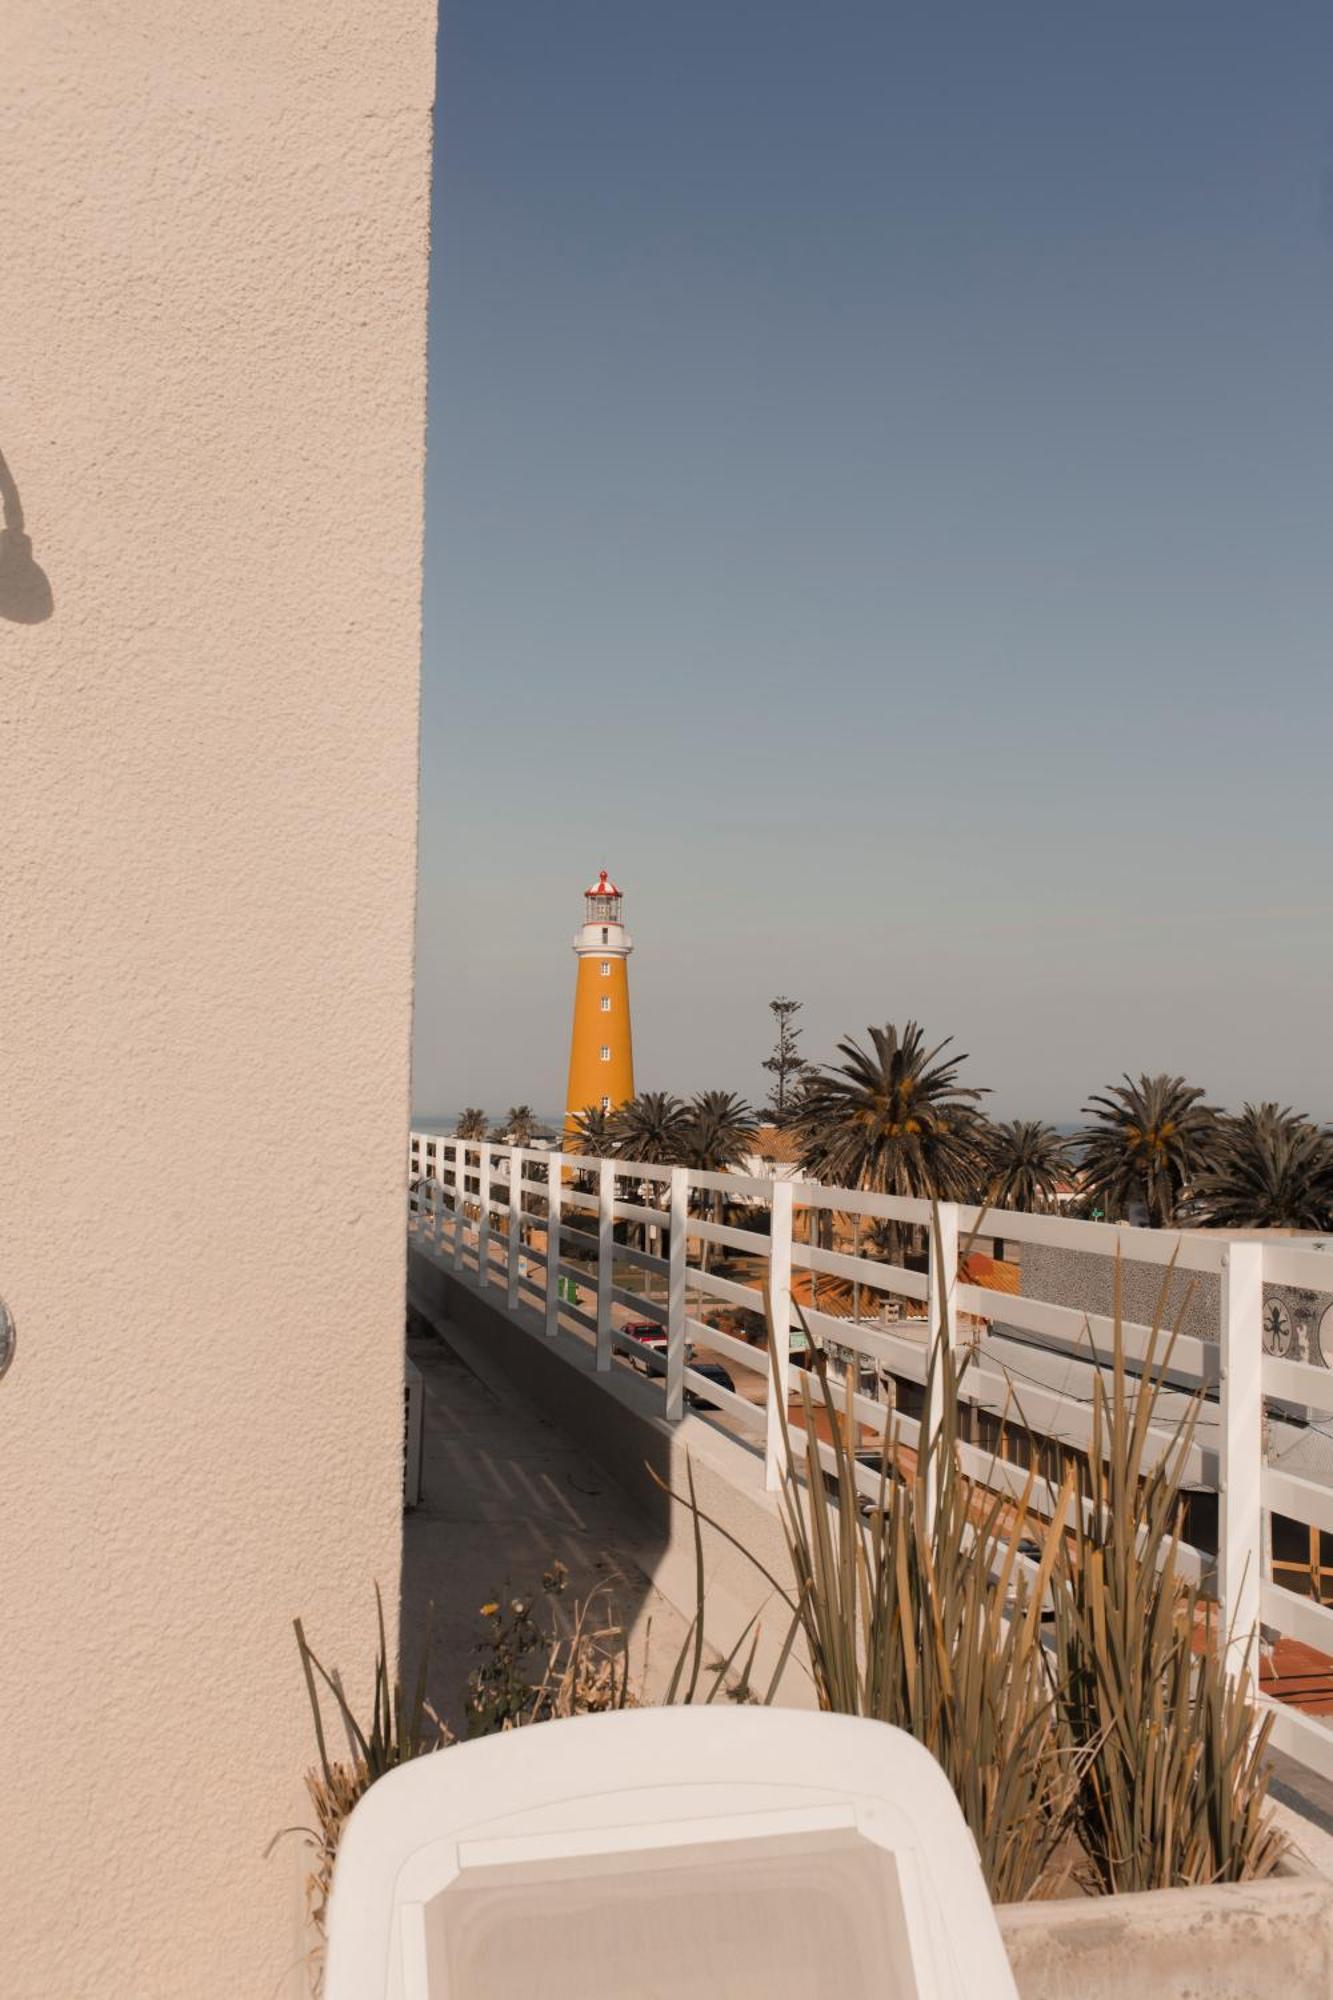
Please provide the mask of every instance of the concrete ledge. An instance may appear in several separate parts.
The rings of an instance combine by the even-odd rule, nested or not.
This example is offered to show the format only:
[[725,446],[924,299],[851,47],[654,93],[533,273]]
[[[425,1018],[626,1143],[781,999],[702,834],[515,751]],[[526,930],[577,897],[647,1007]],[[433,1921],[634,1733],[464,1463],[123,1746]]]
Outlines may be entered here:
[[[668,1498],[655,1479],[684,1496],[692,1472],[700,1510],[726,1532],[703,1528],[709,1650],[725,1657],[752,1618],[760,1619],[754,1679],[763,1691],[776,1666],[789,1625],[788,1611],[757,1565],[785,1584],[790,1569],[777,1505],[764,1488],[761,1456],[696,1415],[670,1426],[658,1413],[662,1394],[652,1381],[621,1364],[598,1374],[591,1348],[571,1332],[547,1337],[540,1315],[524,1307],[511,1315],[498,1292],[494,1304],[416,1245],[408,1246],[408,1301],[426,1316],[447,1323],[448,1342],[483,1381],[498,1380],[519,1391],[608,1473],[645,1517],[656,1554],[651,1579],[660,1592],[688,1621],[696,1615],[697,1591],[694,1533],[690,1508]],[[785,1706],[814,1706],[813,1689],[798,1650],[783,1673],[779,1695]]]
[[1151,2000],[1252,2000],[1263,1994],[1283,2000],[1326,2000],[1333,1991],[1333,1885],[1319,1877],[1275,1877],[1265,1882],[1000,1907],[997,1915],[1022,2000],[1124,2000],[1127,1992]]

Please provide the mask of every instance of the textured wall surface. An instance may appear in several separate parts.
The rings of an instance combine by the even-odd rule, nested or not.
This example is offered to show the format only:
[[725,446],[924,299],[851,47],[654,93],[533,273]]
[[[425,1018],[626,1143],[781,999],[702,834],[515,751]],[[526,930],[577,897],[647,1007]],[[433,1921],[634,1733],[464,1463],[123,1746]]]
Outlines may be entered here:
[[[1182,1332],[1197,1339],[1217,1340],[1221,1294],[1216,1274],[1155,1267],[1124,1258],[1121,1262],[1122,1309],[1125,1319],[1144,1326],[1179,1324]],[[1116,1265],[1114,1257],[1035,1244],[1020,1244],[1010,1239],[1005,1254],[1020,1265],[1022,1293],[1086,1312],[1109,1316],[1114,1312]]]
[[[1218,1339],[1221,1289],[1215,1273],[1157,1269],[1125,1259],[1120,1266],[1124,1317],[1141,1325],[1175,1326],[1194,1339]],[[1026,1295],[1070,1306],[1080,1312],[1113,1315],[1116,1271],[1113,1257],[1060,1249],[1050,1245],[1018,1244],[1010,1240],[1008,1255],[1020,1263],[1022,1290]],[[1269,1283],[1263,1287],[1266,1305],[1281,1304],[1286,1310],[1290,1358],[1328,1366],[1321,1342],[1323,1319],[1333,1305],[1333,1294]]]
[[0,1387],[0,1713],[6,1764],[0,1825],[5,2000],[266,2000],[295,1990],[297,1849],[261,1858],[271,1833],[305,1814],[299,1776],[314,1747],[289,1622],[299,1611],[324,1656],[358,1669],[371,1656],[374,1579],[397,1601],[404,1258],[401,1195],[407,1123],[433,0],[10,0],[0,12],[0,232],[5,262],[0,393],[0,1169],[0,1288],[18,1324],[17,1360]]

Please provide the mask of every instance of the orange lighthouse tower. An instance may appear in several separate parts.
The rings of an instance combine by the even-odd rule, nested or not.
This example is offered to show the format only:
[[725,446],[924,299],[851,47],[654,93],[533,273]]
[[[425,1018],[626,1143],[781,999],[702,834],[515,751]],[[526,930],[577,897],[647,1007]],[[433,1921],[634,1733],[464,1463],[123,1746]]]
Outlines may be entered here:
[[585,891],[585,921],[572,942],[578,962],[566,1107],[566,1127],[570,1127],[579,1114],[590,1109],[613,1110],[634,1096],[633,1063],[627,963],[633,944],[622,923],[622,893],[603,869],[596,884]]

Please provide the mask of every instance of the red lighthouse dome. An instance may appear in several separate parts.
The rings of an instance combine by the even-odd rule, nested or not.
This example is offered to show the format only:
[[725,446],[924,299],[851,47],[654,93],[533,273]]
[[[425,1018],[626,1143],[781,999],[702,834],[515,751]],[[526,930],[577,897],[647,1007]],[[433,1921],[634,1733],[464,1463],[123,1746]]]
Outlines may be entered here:
[[597,883],[585,890],[586,922],[591,923],[619,922],[621,917],[622,896],[618,886],[610,879],[607,870],[601,869]]

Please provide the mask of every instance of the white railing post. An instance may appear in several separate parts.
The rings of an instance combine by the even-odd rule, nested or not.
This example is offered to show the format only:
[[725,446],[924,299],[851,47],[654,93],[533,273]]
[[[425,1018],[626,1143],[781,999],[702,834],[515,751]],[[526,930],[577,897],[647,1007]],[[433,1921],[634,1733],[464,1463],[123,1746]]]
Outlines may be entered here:
[[461,1272],[463,1267],[464,1247],[464,1206],[465,1178],[464,1169],[465,1147],[462,1141],[454,1141],[451,1145],[453,1176],[453,1226],[453,1265],[455,1270]]
[[765,1453],[765,1484],[768,1491],[780,1491],[786,1467],[783,1438],[790,1386],[791,1287],[794,1189],[790,1181],[773,1182],[767,1299],[775,1349],[770,1359],[766,1404]]
[[929,1230],[927,1328],[930,1395],[930,1435],[921,1437],[920,1448],[925,1454],[927,1525],[933,1528],[938,1500],[938,1460],[935,1442],[943,1425],[946,1382],[943,1366],[930,1370],[929,1362],[937,1353],[937,1342],[957,1362],[957,1327],[956,1294],[958,1262],[958,1207],[953,1202],[934,1205]]
[[667,1326],[665,1393],[665,1417],[670,1422],[680,1421],[684,1411],[684,1381],[686,1342],[686,1283],[688,1236],[688,1171],[682,1167],[673,1167],[670,1173]]
[[1223,1255],[1220,1278],[1219,1361],[1219,1507],[1218,1590],[1222,1645],[1228,1648],[1228,1666],[1237,1675],[1253,1664],[1252,1651],[1258,1631],[1262,1577],[1263,1392],[1262,1379],[1263,1244],[1231,1241]]
[[482,1142],[479,1147],[479,1166],[478,1179],[479,1201],[478,1262],[478,1288],[484,1292],[489,1284],[491,1166],[492,1150],[490,1144]]
[[548,1337],[555,1337],[559,1332],[561,1229],[561,1216],[563,1189],[563,1155],[553,1153],[548,1156],[548,1165],[545,1321],[545,1332]]
[[519,1303],[520,1267],[522,1248],[522,1210],[525,1149],[515,1146],[509,1155],[509,1197],[507,1251],[507,1307],[510,1312],[516,1311]]
[[613,1160],[603,1158],[599,1164],[596,1367],[599,1372],[608,1372],[612,1363],[613,1344],[614,1218],[615,1180]]

